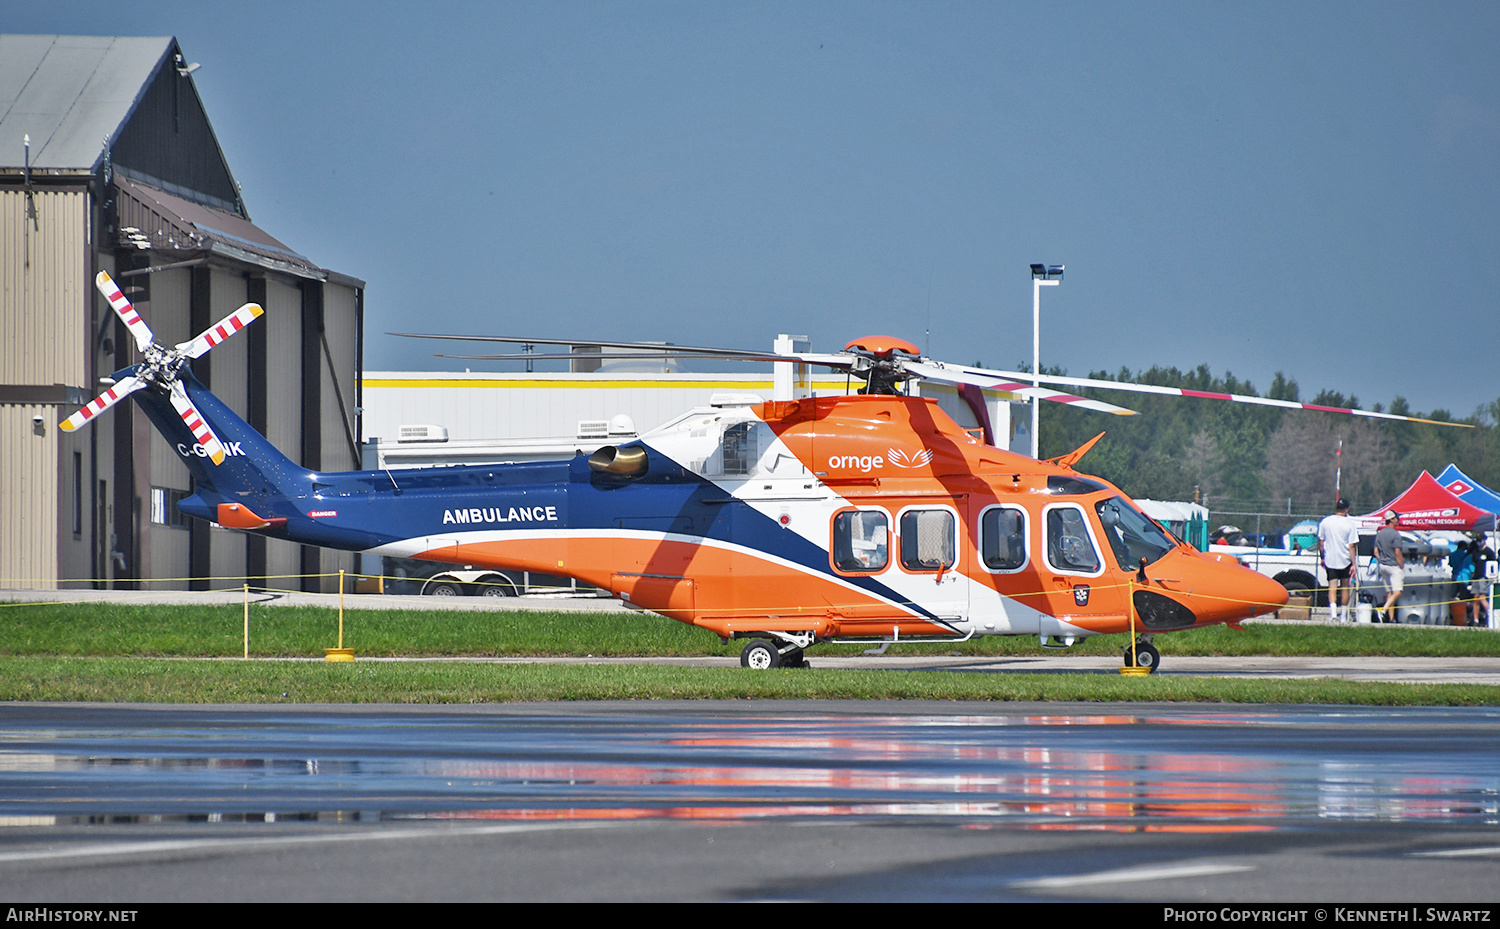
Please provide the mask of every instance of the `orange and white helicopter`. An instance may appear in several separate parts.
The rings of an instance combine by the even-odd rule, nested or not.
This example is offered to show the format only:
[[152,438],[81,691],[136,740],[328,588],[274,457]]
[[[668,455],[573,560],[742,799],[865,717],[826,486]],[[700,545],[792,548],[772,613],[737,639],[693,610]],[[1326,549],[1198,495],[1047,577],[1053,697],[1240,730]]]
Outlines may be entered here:
[[[196,487],[179,509],[225,527],[331,548],[484,567],[570,576],[637,606],[747,643],[740,659],[749,668],[804,665],[806,648],[833,640],[965,639],[980,635],[1030,635],[1059,647],[1096,634],[1140,633],[1125,649],[1125,663],[1154,670],[1159,660],[1152,634],[1244,619],[1277,609],[1288,599],[1283,586],[1222,556],[1201,553],[1170,536],[1118,489],[1073,467],[1093,441],[1067,456],[1043,462],[987,444],[958,425],[931,400],[901,392],[913,377],[1003,389],[1121,415],[1130,410],[1023,382],[1031,376],[946,364],[921,357],[913,344],[889,337],[863,337],[836,354],[765,353],[673,347],[671,354],[803,363],[846,371],[864,387],[851,395],[714,406],[691,410],[636,440],[568,460],[389,471],[311,472],[286,458],[194,378],[187,364],[262,314],[250,303],[191,341],[162,347],[106,273],[96,282],[136,340],[144,361],[115,374],[113,387],[62,424],[70,432],[129,395],[170,443],[204,450],[185,457]],[[565,341],[478,337],[486,341],[569,344]],[[642,345],[591,341],[602,351]],[[1227,399],[1300,407],[1284,401],[1233,397]]]

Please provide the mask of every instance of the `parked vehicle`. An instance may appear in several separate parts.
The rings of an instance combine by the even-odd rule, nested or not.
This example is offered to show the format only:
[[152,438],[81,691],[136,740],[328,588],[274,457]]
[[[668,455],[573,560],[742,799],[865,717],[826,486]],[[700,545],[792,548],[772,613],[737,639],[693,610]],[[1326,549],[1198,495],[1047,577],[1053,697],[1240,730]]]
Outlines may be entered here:
[[579,584],[570,578],[533,572],[476,568],[470,565],[457,567],[423,560],[386,558],[383,570],[388,579],[385,585],[386,593],[415,593],[425,596],[450,597],[465,596],[501,597],[558,595],[563,596],[600,596],[598,588]]

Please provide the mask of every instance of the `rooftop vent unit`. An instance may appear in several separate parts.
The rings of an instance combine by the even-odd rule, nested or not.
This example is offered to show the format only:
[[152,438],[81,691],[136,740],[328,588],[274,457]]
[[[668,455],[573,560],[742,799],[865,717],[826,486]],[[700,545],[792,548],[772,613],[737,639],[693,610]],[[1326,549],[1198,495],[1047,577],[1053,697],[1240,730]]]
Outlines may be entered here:
[[606,420],[578,420],[576,437],[580,439],[607,439],[609,435],[609,428],[610,422]]
[[449,438],[448,431],[445,426],[426,424],[416,424],[412,425],[399,425],[397,443],[438,443],[447,442]]

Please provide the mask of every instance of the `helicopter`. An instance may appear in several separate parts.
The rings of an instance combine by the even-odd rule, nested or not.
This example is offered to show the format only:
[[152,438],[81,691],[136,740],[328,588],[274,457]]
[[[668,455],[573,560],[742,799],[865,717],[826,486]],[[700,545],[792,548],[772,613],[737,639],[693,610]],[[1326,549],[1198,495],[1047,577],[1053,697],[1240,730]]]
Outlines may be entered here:
[[[636,607],[712,631],[724,641],[745,640],[740,664],[757,669],[806,666],[805,650],[824,642],[961,641],[984,635],[1034,635],[1046,646],[1067,647],[1090,635],[1129,633],[1124,664],[1154,672],[1160,663],[1155,634],[1252,618],[1285,605],[1287,589],[1225,556],[1198,552],[1153,522],[1117,487],[1074,467],[1102,434],[1068,455],[1041,461],[996,447],[959,425],[932,400],[902,391],[915,378],[992,388],[1123,416],[1129,409],[1040,386],[1030,375],[948,364],[923,357],[912,343],[885,335],[857,339],[835,354],[672,347],[672,355],[802,363],[841,370],[863,386],[845,395],[769,401],[735,394],[691,410],[632,441],[563,460],[414,469],[312,472],[292,462],[198,381],[187,366],[264,313],[249,303],[193,339],[170,348],[161,344],[105,271],[95,282],[134,339],[144,360],[115,373],[107,390],[60,425],[69,433],[130,396],[191,470],[195,491],[177,504],[183,513],[232,529],[341,550],[573,577]],[[501,337],[417,336],[565,345],[567,341]],[[597,349],[643,349],[639,343],[590,341]]]

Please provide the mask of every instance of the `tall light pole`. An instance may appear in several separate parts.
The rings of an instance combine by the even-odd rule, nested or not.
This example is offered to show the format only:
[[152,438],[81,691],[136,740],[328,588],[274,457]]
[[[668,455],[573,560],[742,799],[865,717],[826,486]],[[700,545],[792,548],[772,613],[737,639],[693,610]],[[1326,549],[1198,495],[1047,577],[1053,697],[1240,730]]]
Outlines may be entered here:
[[[1064,265],[1047,265],[1034,263],[1030,265],[1033,283],[1033,353],[1032,368],[1034,386],[1040,387],[1039,341],[1040,289],[1043,286],[1056,286],[1062,281],[1064,270]],[[1032,400],[1031,423],[1031,453],[1033,458],[1039,458],[1039,397],[1034,396]]]

